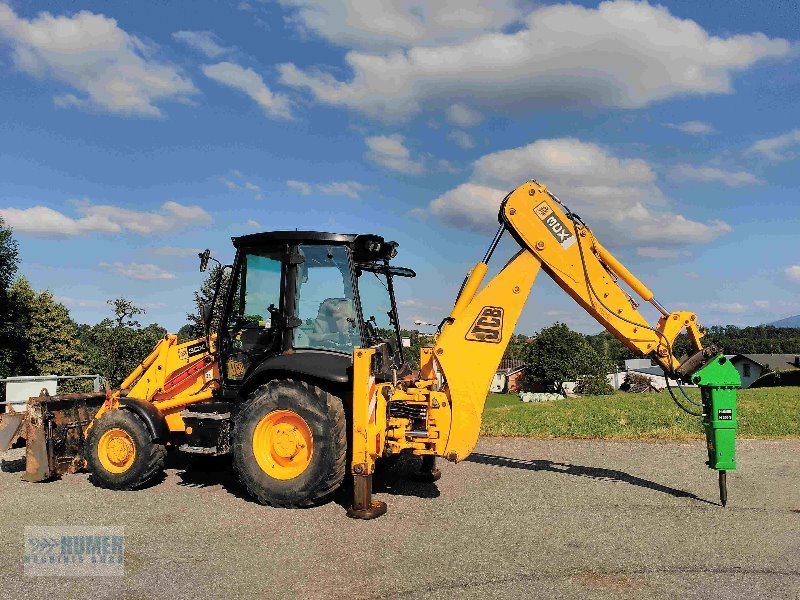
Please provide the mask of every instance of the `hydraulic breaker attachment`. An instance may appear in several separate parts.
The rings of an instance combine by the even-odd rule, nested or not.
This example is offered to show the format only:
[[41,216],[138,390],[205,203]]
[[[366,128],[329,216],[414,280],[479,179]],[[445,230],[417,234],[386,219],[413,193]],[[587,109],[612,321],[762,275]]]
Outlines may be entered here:
[[703,421],[706,437],[708,456],[708,466],[719,471],[720,502],[724,507],[727,503],[727,488],[726,471],[736,469],[735,450],[735,433],[738,426],[736,412],[736,390],[741,384],[738,372],[724,355],[718,355],[691,376],[691,381],[699,386],[701,390],[703,409]]

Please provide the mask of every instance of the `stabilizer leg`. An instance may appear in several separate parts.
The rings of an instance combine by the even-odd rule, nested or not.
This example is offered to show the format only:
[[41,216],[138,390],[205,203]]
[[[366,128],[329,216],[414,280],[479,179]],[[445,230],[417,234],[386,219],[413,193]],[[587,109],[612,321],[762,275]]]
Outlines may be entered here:
[[364,476],[362,475],[354,475],[354,494],[353,505],[347,510],[347,516],[351,518],[368,520],[379,517],[386,513],[387,509],[386,503],[379,500],[372,500],[372,474]]

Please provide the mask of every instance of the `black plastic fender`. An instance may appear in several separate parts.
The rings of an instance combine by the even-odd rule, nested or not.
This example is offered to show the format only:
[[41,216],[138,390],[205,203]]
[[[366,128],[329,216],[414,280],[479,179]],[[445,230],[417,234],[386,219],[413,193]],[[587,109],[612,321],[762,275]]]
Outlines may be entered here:
[[134,398],[127,397],[120,398],[119,405],[120,408],[129,410],[142,419],[146,426],[153,440],[161,440],[166,441],[169,437],[169,430],[164,417],[152,403]]
[[350,382],[353,362],[352,355],[343,353],[320,350],[296,350],[298,351],[278,355],[267,358],[248,373],[246,379],[242,385],[242,390],[250,391],[259,385],[266,378],[278,374],[282,377],[296,378],[304,381],[309,377],[337,384],[346,384]]

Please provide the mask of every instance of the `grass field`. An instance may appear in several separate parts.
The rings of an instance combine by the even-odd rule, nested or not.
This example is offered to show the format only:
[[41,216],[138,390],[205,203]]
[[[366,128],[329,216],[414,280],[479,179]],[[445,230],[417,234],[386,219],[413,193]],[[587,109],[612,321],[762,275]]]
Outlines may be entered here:
[[[661,393],[633,394],[618,393],[608,396],[592,396],[537,403],[522,403],[516,395],[489,394],[484,412],[481,434],[497,436],[519,436],[541,438],[582,438],[672,440],[697,439],[704,436],[700,418],[689,415],[678,409],[666,391]],[[800,439],[800,386],[742,390],[738,394],[738,413],[739,429],[737,436],[741,438]],[[691,390],[690,396],[699,398],[699,392]]]

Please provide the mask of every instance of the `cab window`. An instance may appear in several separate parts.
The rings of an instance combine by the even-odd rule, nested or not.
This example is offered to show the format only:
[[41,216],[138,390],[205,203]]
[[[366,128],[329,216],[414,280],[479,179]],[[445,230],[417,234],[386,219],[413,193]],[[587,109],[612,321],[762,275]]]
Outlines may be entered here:
[[360,346],[361,342],[347,250],[341,246],[313,245],[302,245],[299,250],[304,259],[299,266],[297,293],[297,315],[301,322],[300,326],[294,329],[294,347],[299,348],[311,348],[332,350],[349,353],[356,347]]

